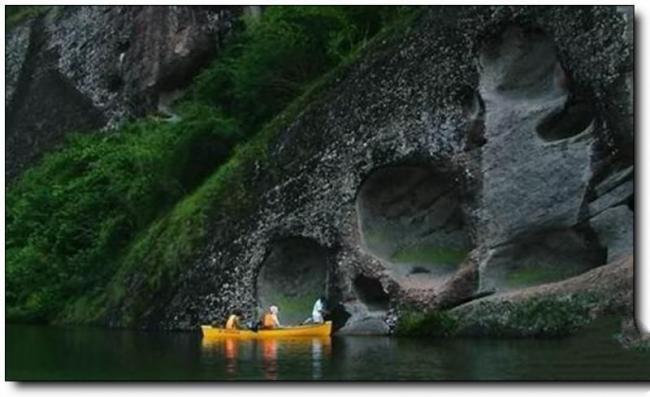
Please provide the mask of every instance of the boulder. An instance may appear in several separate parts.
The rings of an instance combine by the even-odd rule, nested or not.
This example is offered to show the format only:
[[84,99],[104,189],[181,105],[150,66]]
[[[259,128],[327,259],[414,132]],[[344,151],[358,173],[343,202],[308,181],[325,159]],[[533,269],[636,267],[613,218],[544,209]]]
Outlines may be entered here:
[[345,309],[350,315],[344,326],[337,331],[337,334],[344,335],[387,335],[390,331],[389,326],[385,320],[385,312],[381,311],[370,311],[366,306],[359,302],[353,302],[344,304]]
[[497,294],[472,301],[454,308],[449,312],[457,322],[456,333],[461,335],[520,336],[560,336],[576,332],[597,318],[610,315],[629,316],[633,314],[634,286],[633,270],[635,258],[628,256],[615,262],[592,270],[581,275],[558,282]]

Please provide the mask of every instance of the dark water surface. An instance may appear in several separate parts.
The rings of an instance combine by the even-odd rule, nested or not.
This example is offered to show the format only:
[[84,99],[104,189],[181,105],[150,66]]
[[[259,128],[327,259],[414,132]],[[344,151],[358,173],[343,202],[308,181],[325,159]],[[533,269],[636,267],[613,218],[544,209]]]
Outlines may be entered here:
[[196,333],[163,333],[110,330],[91,328],[64,328],[41,326],[8,325],[6,337],[6,380],[13,380],[338,380],[646,380],[650,380],[650,354],[623,350],[611,336],[616,324],[608,322],[575,337],[554,340],[446,339],[433,340],[379,337],[334,337],[330,339],[310,339],[243,341],[230,340],[207,343]]

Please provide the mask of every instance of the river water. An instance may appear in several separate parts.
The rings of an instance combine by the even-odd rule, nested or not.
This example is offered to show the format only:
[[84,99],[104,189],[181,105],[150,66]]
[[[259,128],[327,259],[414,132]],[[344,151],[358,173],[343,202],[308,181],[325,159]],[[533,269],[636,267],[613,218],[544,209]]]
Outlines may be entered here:
[[165,333],[112,330],[93,328],[65,328],[45,326],[8,325],[6,331],[6,380],[302,380],[650,380],[650,354],[623,350],[610,336],[618,323],[610,320],[584,332],[580,336],[550,340],[522,339],[424,339],[377,337],[337,337],[322,339],[243,341],[230,340],[205,342],[198,333]]

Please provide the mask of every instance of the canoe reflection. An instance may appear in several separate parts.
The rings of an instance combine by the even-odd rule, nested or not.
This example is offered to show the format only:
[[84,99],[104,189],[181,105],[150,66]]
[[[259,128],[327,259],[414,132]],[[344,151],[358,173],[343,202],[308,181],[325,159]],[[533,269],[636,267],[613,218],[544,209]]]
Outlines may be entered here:
[[238,341],[234,339],[229,339],[224,341],[224,355],[226,359],[226,374],[233,376],[237,374],[237,365],[238,345]]
[[[283,362],[290,362],[298,357],[311,357],[311,379],[321,379],[323,362],[331,356],[331,340],[328,336],[323,338],[296,338],[290,339],[278,338],[247,340],[233,338],[215,339],[202,339],[202,353],[203,359],[212,363],[222,362],[229,377],[241,379],[243,375],[261,371],[264,378],[270,380],[277,380]],[[291,376],[291,374],[284,374],[284,377]]]
[[265,340],[261,340],[263,364],[265,379],[270,380],[277,380],[277,355],[278,341],[275,339],[267,339]]

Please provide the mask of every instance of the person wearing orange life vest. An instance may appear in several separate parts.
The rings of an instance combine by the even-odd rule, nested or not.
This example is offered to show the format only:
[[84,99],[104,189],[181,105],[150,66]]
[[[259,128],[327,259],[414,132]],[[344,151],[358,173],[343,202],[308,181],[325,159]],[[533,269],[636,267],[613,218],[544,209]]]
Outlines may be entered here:
[[224,328],[233,330],[234,329],[241,329],[245,328],[241,325],[240,319],[241,321],[242,314],[241,310],[236,309],[229,317]]
[[277,306],[271,305],[268,310],[263,314],[261,322],[261,329],[272,329],[281,327],[278,317],[279,310]]

